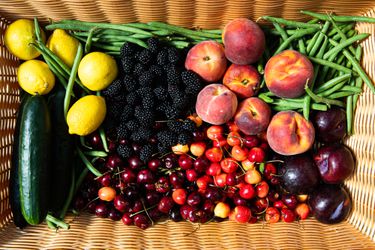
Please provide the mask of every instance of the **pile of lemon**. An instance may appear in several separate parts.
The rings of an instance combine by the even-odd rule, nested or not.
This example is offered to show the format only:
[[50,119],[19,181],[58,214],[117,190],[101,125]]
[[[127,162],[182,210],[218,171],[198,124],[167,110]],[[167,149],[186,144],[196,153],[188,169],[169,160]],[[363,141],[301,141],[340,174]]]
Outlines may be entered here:
[[[34,21],[26,19],[19,19],[9,25],[4,34],[4,41],[7,48],[13,55],[24,61],[19,67],[17,73],[18,83],[23,90],[32,95],[46,95],[51,92],[55,85],[55,77],[52,71],[44,61],[36,59],[40,56],[40,53],[33,45],[36,41]],[[78,99],[70,108],[67,115],[67,123],[69,127],[69,133],[82,136],[87,135],[97,130],[104,120],[106,113],[106,105],[103,97],[91,94]],[[118,70],[115,60],[110,56],[102,52],[91,52],[84,56],[78,66],[78,76],[83,85],[91,91],[99,91],[108,87],[117,76]],[[56,29],[50,36],[47,42],[46,46],[61,59],[62,62],[71,68],[73,64],[79,44],[78,40],[70,35],[65,30]],[[41,37],[44,43],[46,38],[45,33],[41,29]]]

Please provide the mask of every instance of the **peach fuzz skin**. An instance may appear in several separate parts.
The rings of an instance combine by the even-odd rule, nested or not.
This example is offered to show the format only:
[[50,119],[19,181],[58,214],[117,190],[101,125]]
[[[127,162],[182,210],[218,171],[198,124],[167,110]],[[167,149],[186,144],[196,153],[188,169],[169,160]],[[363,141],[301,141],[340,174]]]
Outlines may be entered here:
[[187,55],[185,62],[185,68],[193,71],[198,74],[201,78],[207,82],[215,82],[220,80],[224,74],[226,70],[227,66],[227,61],[225,57],[224,48],[220,43],[213,41],[204,41],[199,43],[190,49]]
[[229,61],[236,64],[243,65],[251,64],[259,60],[263,53],[265,49],[265,36],[263,32],[258,25],[254,22],[246,18],[238,18],[231,21],[224,27],[222,35],[222,39],[225,47],[225,54]]
[[266,130],[268,125],[270,121],[271,114],[271,110],[267,103],[260,99],[256,97],[251,97],[244,100],[240,103],[234,118],[234,122],[243,133],[247,135],[255,135],[260,133]]
[[267,63],[265,67],[265,73],[264,75],[266,84],[269,90],[276,95],[280,97],[287,98],[295,98],[300,96],[305,93],[305,87],[306,83],[310,85],[314,75],[314,71],[312,63],[303,55],[296,51],[292,50],[286,50],[272,57]]
[[301,115],[294,111],[282,111],[274,115],[268,127],[267,132],[267,139],[270,147],[276,152],[282,155],[294,155],[303,153],[310,149],[313,144],[315,136],[315,131],[313,126],[311,122],[307,120]]
[[253,66],[249,65],[242,65],[232,64],[227,70],[223,78],[223,84],[231,90],[236,93],[238,97],[242,98],[246,98],[254,96],[257,91],[259,87],[260,81],[260,76],[257,70]]
[[199,117],[204,121],[211,124],[216,125],[220,125],[225,123],[229,121],[234,115],[237,109],[238,103],[236,95],[230,90],[222,84],[210,84],[201,90],[197,97],[196,106],[196,111]]

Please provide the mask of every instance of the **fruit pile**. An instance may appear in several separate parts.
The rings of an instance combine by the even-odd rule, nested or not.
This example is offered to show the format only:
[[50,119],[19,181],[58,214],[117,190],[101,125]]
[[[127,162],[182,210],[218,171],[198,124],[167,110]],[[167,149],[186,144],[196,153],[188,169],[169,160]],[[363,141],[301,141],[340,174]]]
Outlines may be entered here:
[[[245,17],[232,20],[222,30],[191,30],[157,22],[121,24],[121,30],[112,25],[75,21],[61,21],[46,26],[46,30],[54,30],[47,43],[37,21],[21,20],[10,25],[5,34],[6,45],[13,54],[26,61],[19,67],[18,78],[21,87],[25,92],[17,122],[11,179],[11,204],[16,226],[40,224],[45,218],[51,228],[69,228],[63,220],[69,208],[74,212],[85,211],[144,229],[163,219],[201,223],[227,219],[242,223],[293,221],[305,219],[312,214],[320,222],[331,224],[343,221],[351,211],[352,202],[342,183],[354,173],[355,155],[341,142],[352,133],[352,117],[363,82],[375,91],[371,81],[359,64],[362,54],[360,45],[354,42],[367,38],[368,34],[356,34],[351,23],[336,24],[337,16],[304,12],[316,18],[306,23],[265,16],[265,20],[272,22],[275,28],[263,27]],[[49,183],[59,183],[61,189],[53,202],[41,190],[48,190]],[[13,37],[25,41],[21,47],[14,46]],[[48,182],[48,174],[53,175],[54,182]],[[55,168],[50,170],[46,167],[51,163]],[[360,20],[374,22],[370,17]],[[34,59],[41,55],[45,61]],[[28,33],[21,32],[26,25]],[[53,104],[47,109],[47,101]]]

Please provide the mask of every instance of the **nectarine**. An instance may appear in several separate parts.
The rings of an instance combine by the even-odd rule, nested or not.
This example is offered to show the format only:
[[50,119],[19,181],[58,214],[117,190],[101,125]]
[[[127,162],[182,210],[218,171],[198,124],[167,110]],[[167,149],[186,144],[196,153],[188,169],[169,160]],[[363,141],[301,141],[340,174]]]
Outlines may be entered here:
[[254,96],[257,91],[259,87],[260,80],[260,76],[256,68],[250,65],[242,65],[232,64],[227,70],[223,78],[223,84],[231,90],[236,93],[238,97],[242,98],[246,98]]

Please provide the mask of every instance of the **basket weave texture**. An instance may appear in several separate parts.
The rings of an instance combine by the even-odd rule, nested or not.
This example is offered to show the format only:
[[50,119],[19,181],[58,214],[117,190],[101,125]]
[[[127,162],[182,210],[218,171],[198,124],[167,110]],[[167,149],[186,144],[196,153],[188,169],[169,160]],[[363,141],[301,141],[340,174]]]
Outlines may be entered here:
[[[103,21],[116,23],[140,21],[163,21],[187,27],[220,28],[229,20],[238,17],[249,17],[254,20],[263,15],[272,15],[298,20],[304,19],[298,12],[301,8],[316,11],[333,11],[338,14],[375,16],[375,2],[371,0],[352,1],[348,0],[310,1],[288,0],[283,1],[265,0],[260,1],[234,0],[196,0],[192,1],[180,0],[155,1],[139,0],[128,1],[120,0],[62,0],[58,1],[38,0],[0,0],[0,7],[0,227],[0,249],[94,249],[252,249],[375,249],[375,97],[366,86],[358,102],[354,124],[355,134],[345,142],[355,152],[357,159],[357,168],[354,176],[345,182],[346,187],[350,190],[354,206],[353,211],[346,221],[337,225],[324,225],[312,219],[296,223],[279,223],[270,225],[261,223],[244,225],[232,222],[212,223],[200,226],[185,222],[176,223],[168,222],[154,226],[144,231],[132,226],[125,226],[121,223],[95,217],[88,214],[83,214],[76,218],[68,217],[72,228],[66,231],[53,232],[44,224],[20,231],[14,227],[8,199],[9,193],[8,188],[11,152],[16,115],[20,100],[16,72],[19,61],[6,50],[3,41],[3,32],[11,19],[39,17],[46,22],[47,18],[58,19],[76,19],[88,21]],[[357,28],[359,32],[372,33],[370,37],[363,42],[364,52],[362,64],[371,78],[375,80],[375,24],[358,23]]]

